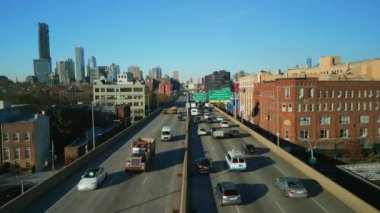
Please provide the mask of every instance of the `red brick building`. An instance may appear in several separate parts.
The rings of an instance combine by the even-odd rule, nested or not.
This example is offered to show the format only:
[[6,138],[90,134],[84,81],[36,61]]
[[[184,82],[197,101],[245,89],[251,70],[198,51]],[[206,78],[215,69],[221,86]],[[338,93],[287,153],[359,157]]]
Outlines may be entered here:
[[161,83],[159,84],[159,88],[158,93],[162,95],[165,95],[170,97],[172,95],[173,91],[172,92],[173,88],[173,85],[171,84],[169,79],[162,79]]
[[324,149],[331,149],[337,146],[340,147],[345,141],[352,140],[358,141],[366,148],[372,147],[372,143],[380,143],[380,83],[377,81],[344,81],[318,81],[318,78],[286,78],[268,82],[264,82],[255,84],[254,97],[257,100],[256,105],[257,113],[254,117],[254,123],[258,125],[262,128],[276,135],[278,131],[281,138],[303,146],[308,147],[308,142],[311,142],[312,146]]

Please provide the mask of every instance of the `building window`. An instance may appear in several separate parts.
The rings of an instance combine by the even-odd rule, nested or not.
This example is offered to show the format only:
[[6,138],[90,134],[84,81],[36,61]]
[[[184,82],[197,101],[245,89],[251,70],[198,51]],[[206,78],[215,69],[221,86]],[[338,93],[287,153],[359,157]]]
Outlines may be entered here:
[[120,92],[132,92],[132,88],[120,88]]
[[378,115],[377,118],[377,123],[380,123],[380,115]]
[[299,88],[298,91],[298,96],[301,100],[304,96],[304,88]]
[[352,89],[350,93],[350,98],[354,98],[354,91]]
[[325,90],[324,93],[324,97],[327,98],[328,98],[329,91],[327,90]]
[[370,90],[368,96],[370,99],[373,95],[373,91],[371,90]]
[[25,147],[25,157],[26,159],[30,159],[31,157],[31,151],[30,147]]
[[372,102],[369,102],[369,106],[368,107],[371,112],[372,109]]
[[359,118],[359,123],[369,123],[369,116],[367,115],[360,115]]
[[345,90],[344,93],[344,98],[348,98],[348,90]]
[[333,98],[334,98],[334,94],[335,96],[334,91],[333,89],[330,94],[330,97]]
[[143,88],[134,88],[133,91],[136,92],[142,92],[143,90]]
[[309,139],[309,131],[307,130],[301,130],[300,135],[302,140],[303,139]]
[[3,141],[5,142],[9,142],[9,137],[8,133],[4,133],[3,136]]
[[344,103],[344,111],[347,111],[348,109],[348,103]]
[[363,104],[363,109],[364,111],[367,110],[367,106],[365,101]]
[[378,90],[376,90],[376,96],[375,94],[376,98],[380,97],[380,91]]
[[358,95],[358,98],[361,98],[361,91],[359,89],[358,93],[357,97]]
[[362,137],[367,137],[368,135],[368,128],[360,128],[359,136]]
[[306,112],[307,112],[308,106],[307,104],[303,104],[303,111]]
[[320,119],[320,125],[329,125],[330,123],[330,117],[328,116],[322,116]]
[[318,112],[320,112],[322,107],[321,103],[318,103]]
[[292,104],[288,104],[288,111],[291,112],[292,112]]
[[290,89],[291,88],[287,87],[285,88],[284,89],[284,97],[286,98],[290,98]]
[[321,98],[322,96],[322,91],[320,90],[318,90],[318,98]]
[[328,109],[328,104],[326,103],[324,103],[324,111],[327,111]]
[[338,92],[338,98],[341,98],[342,96],[342,91],[340,89]]
[[313,112],[314,110],[314,104],[310,104],[309,107],[309,111]]
[[337,111],[340,111],[341,109],[341,103],[339,103],[341,102],[337,103]]
[[3,159],[4,157],[4,161],[9,161],[10,159],[10,155],[9,150],[10,149],[6,148],[5,147],[4,151],[3,155],[4,153]]
[[365,89],[363,92],[363,97],[366,98],[367,96],[367,91]]
[[310,119],[311,121],[310,117],[301,117],[300,120],[300,125],[310,125]]
[[356,109],[358,110],[356,111],[360,111],[360,102],[358,102],[357,105]]
[[284,138],[287,140],[289,140],[289,130],[287,129],[286,128]]
[[139,106],[139,102],[135,102],[134,101],[133,106]]
[[308,94],[310,98],[313,98],[314,96],[314,89],[313,88],[309,88],[308,91],[309,94]]
[[380,135],[380,126],[378,129],[378,135]]
[[340,138],[347,138],[348,136],[348,129],[340,129]]
[[339,122],[341,124],[349,124],[350,122],[350,117],[345,115],[341,116],[340,115]]
[[286,104],[282,104],[282,112],[286,112]]
[[334,111],[334,103],[330,103],[330,111]]
[[15,132],[17,133],[13,133],[13,141],[15,142],[19,142],[19,133]]
[[29,132],[25,132],[24,135],[24,139],[25,141],[29,141],[30,139],[30,133]]
[[297,104],[297,112],[301,112],[301,104]]
[[15,151],[15,160],[20,160],[20,148],[16,148]]
[[350,104],[350,111],[353,111],[354,109],[354,103],[352,101]]
[[329,137],[329,133],[328,129],[324,129],[320,130],[320,138],[323,139],[328,139]]

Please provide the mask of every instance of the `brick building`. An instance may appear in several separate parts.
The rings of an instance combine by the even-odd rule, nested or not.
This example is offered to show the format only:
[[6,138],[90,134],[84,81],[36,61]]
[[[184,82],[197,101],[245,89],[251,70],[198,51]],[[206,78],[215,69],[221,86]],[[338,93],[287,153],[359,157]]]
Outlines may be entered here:
[[255,106],[258,110],[253,122],[262,128],[276,135],[278,131],[281,138],[285,139],[297,144],[308,147],[308,141],[315,147],[323,149],[330,149],[342,146],[346,140],[358,140],[364,148],[371,148],[374,143],[380,143],[380,85],[378,81],[349,80],[329,81],[322,81],[317,78],[286,78],[268,82],[255,83],[254,95],[257,100]]

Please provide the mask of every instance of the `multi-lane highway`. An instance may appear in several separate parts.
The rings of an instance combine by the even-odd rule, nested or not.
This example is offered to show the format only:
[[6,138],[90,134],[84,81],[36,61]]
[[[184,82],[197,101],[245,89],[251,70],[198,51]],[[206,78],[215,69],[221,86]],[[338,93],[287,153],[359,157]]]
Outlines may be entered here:
[[[185,132],[185,121],[178,121],[176,115],[166,114],[161,114],[150,123],[134,134],[120,142],[84,168],[73,174],[65,181],[39,199],[31,205],[24,209],[25,212],[105,212],[172,212],[179,209],[180,196],[181,190],[181,177],[184,148]],[[124,171],[124,165],[128,156],[131,151],[131,142],[139,137],[152,137],[156,138],[156,154],[150,167],[149,172],[143,173],[130,173],[126,174]],[[104,166],[108,173],[108,177],[99,189],[91,191],[77,191],[76,185],[84,171],[90,167]],[[160,140],[161,132],[161,127],[165,125],[172,126],[173,138],[170,142],[163,142]]]
[[[238,138],[229,138],[228,136],[223,139],[213,139],[210,135],[204,136],[198,136],[196,133],[197,126],[202,126],[209,130],[213,126],[218,126],[218,123],[205,123],[195,124],[191,121],[190,130],[190,160],[192,167],[190,170],[189,191],[189,206],[190,212],[279,212],[283,213],[288,212],[353,212],[338,200],[334,196],[323,190],[315,180],[308,179],[292,166],[282,160],[272,153],[269,149],[262,147],[260,143],[253,138],[245,134]],[[254,144],[257,148],[259,154],[246,156],[248,171],[244,172],[229,172],[223,156],[228,150],[235,149],[241,150],[241,145],[245,143]],[[243,205],[224,206],[220,207],[213,194],[213,185],[223,181],[229,181],[235,183],[240,191],[243,201]],[[274,185],[274,179],[279,176],[292,176],[300,178],[309,192],[309,198],[292,198],[284,197],[282,193]],[[197,158],[204,156],[208,157],[213,160],[214,172],[210,174],[198,174],[195,168],[194,162]],[[231,127],[224,130],[238,129],[242,132],[238,127]]]

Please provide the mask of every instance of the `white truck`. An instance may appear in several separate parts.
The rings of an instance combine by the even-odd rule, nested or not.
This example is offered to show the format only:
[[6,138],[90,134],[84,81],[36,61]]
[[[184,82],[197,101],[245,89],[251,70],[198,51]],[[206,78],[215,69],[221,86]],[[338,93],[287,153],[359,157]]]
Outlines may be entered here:
[[171,127],[169,126],[164,126],[162,127],[161,136],[161,141],[170,141],[172,137]]
[[222,129],[215,127],[214,126],[211,130],[211,134],[213,138],[224,138],[224,131]]

